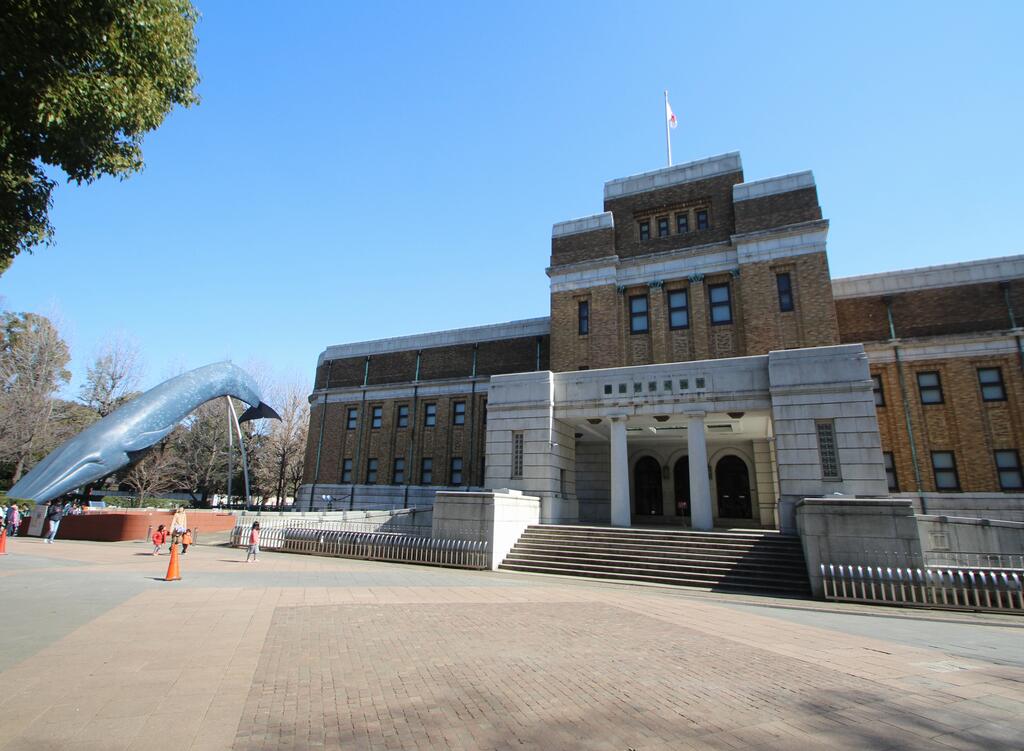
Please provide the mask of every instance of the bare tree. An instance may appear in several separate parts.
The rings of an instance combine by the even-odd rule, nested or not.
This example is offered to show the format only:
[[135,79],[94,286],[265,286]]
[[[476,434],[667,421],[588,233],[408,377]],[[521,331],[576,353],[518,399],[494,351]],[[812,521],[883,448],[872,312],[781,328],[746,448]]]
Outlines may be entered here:
[[116,337],[100,349],[93,364],[87,369],[86,381],[80,389],[79,402],[95,411],[101,418],[107,416],[123,403],[133,398],[142,374],[140,350],[137,343],[124,337]]
[[146,498],[155,498],[158,494],[173,490],[180,485],[181,471],[181,464],[179,459],[171,448],[168,441],[164,441],[151,449],[145,456],[134,464],[125,475],[123,481],[134,491],[137,501],[137,505],[141,506]]
[[280,414],[281,421],[266,421],[268,430],[256,471],[264,487],[273,491],[280,506],[290,489],[293,495],[301,481],[307,430],[309,407],[306,395],[308,390],[293,381],[276,389],[274,406]]
[[4,313],[0,319],[0,433],[0,459],[13,465],[12,484],[18,482],[25,470],[41,456],[48,444],[52,427],[51,422],[57,390],[71,379],[67,369],[70,353],[56,326],[46,317],[31,313]]
[[224,487],[227,468],[227,449],[228,443],[225,404],[223,400],[215,399],[202,405],[193,412],[171,436],[171,446],[180,461],[182,487],[187,488],[194,500],[205,505],[211,493],[217,492]]

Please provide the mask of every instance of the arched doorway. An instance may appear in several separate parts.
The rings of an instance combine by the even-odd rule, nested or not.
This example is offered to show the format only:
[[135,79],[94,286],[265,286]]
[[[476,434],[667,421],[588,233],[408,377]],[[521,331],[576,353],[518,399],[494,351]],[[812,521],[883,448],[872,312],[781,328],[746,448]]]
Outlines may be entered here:
[[675,511],[676,516],[683,516],[688,517],[691,515],[690,506],[690,491],[689,468],[688,456],[684,456],[676,461],[673,471],[674,481]]
[[659,462],[652,457],[647,456],[638,460],[635,466],[634,473],[635,488],[634,499],[634,514],[642,516],[661,516],[663,504],[661,469]]
[[718,516],[723,518],[736,519],[748,519],[752,517],[749,474],[746,464],[739,456],[729,455],[720,459],[716,466],[716,477]]

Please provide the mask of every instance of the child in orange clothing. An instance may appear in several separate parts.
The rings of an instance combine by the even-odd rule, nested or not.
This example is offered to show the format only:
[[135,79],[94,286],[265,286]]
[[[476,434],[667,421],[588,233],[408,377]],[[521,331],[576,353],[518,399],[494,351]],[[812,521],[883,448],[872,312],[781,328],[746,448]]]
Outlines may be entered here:
[[152,537],[152,541],[154,545],[154,549],[152,555],[157,556],[159,553],[161,546],[166,542],[167,534],[165,530],[165,525],[161,524],[153,534]]
[[191,529],[187,529],[182,536],[181,539],[182,548],[181,553],[183,555],[187,552],[187,548],[191,545],[193,540],[192,536]]

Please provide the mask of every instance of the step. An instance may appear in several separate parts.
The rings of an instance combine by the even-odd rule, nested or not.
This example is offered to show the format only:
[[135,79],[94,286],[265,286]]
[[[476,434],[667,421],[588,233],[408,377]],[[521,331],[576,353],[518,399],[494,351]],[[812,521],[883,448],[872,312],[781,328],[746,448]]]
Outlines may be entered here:
[[774,547],[790,549],[801,549],[800,541],[787,538],[745,537],[717,537],[699,534],[676,534],[670,535],[642,534],[624,534],[601,530],[590,530],[578,532],[563,532],[528,528],[522,535],[533,538],[572,539],[600,539],[627,542],[646,542],[662,544],[683,544],[724,545],[740,547]]
[[502,563],[499,569],[535,573],[549,574],[664,584],[720,591],[725,590],[740,592],[765,593],[796,596],[809,596],[809,586],[805,583],[798,587],[787,587],[760,581],[725,581],[720,578],[693,576],[671,576],[634,572],[592,570],[583,568],[559,568],[521,564],[508,564]]
[[508,563],[523,563],[531,565],[550,565],[554,567],[564,566],[568,567],[608,569],[622,569],[668,573],[690,573],[729,578],[736,577],[754,580],[767,580],[806,583],[806,573],[801,570],[784,571],[726,565],[703,564],[698,562],[691,563],[665,562],[653,562],[634,560],[613,560],[604,558],[588,559],[576,557],[541,557],[518,554],[514,551],[503,562]]
[[740,568],[767,571],[789,572],[794,571],[806,575],[803,562],[780,561],[771,559],[756,560],[725,558],[715,556],[677,555],[661,555],[657,556],[635,555],[601,551],[585,552],[573,550],[536,550],[517,544],[508,554],[537,560],[558,558],[563,559],[622,561],[633,561],[646,563],[652,565],[683,565],[704,564],[724,568]]
[[575,539],[570,537],[539,537],[524,535],[519,540],[520,544],[615,550],[644,551],[689,551],[695,553],[717,551],[737,555],[748,555],[755,556],[770,555],[800,559],[804,558],[801,549],[779,548],[768,546],[740,547],[728,545],[696,544],[691,543],[643,542],[612,540]]

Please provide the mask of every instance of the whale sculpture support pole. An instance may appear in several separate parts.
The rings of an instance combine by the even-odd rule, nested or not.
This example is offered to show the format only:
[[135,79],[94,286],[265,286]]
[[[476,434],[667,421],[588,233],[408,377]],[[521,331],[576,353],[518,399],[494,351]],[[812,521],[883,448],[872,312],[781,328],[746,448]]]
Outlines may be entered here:
[[231,418],[234,428],[237,432],[238,439],[242,462],[246,504],[247,510],[251,503],[250,484],[246,449],[237,414],[230,397],[228,397],[228,404]]
[[169,434],[181,420],[205,402],[223,396],[232,396],[251,406],[239,417],[240,422],[261,418],[280,419],[276,412],[263,402],[254,379],[246,372],[229,362],[221,362],[198,368],[170,379],[149,390],[82,431],[49,454],[8,491],[8,497],[46,502],[87,484],[95,482],[126,466]]

